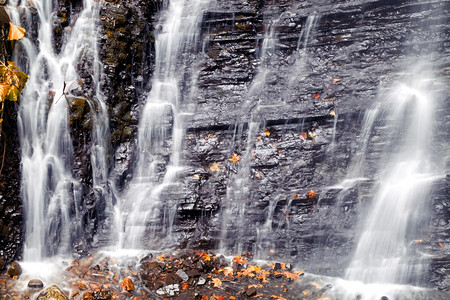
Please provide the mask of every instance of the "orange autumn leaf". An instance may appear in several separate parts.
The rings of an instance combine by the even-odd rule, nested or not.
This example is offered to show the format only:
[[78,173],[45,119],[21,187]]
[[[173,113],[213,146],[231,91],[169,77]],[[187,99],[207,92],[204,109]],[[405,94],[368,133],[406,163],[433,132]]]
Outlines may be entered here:
[[295,279],[296,281],[299,277],[300,276],[294,273],[289,272],[285,272],[284,274],[283,272],[283,276],[287,278],[288,279],[295,281]]
[[335,110],[333,110],[330,112],[330,116],[334,116],[332,117],[336,116],[336,114]]
[[236,256],[233,258],[233,262],[235,262],[239,264],[244,264],[248,263],[248,260],[244,260],[246,259],[241,256]]
[[222,284],[221,280],[218,278],[213,278],[211,281],[214,287],[220,287]]
[[6,84],[0,84],[0,102],[1,102],[5,99],[8,94],[11,87],[10,85]]
[[319,95],[321,94],[317,93],[315,95],[314,93],[314,98],[317,99],[321,96]]
[[128,277],[127,277],[123,279],[122,284],[122,290],[125,291],[130,292],[135,290],[134,284],[133,284],[132,280]]
[[312,198],[316,197],[317,194],[316,194],[314,190],[311,190],[306,193],[307,197],[311,199]]
[[282,300],[287,300],[287,299],[281,296],[273,295],[271,295],[272,300],[273,299]]
[[254,294],[253,298],[258,298],[264,296],[264,294],[260,293],[255,295]]
[[23,28],[15,25],[10,22],[10,28],[8,38],[8,40],[19,40],[23,38],[25,36],[26,30]]
[[305,290],[301,292],[305,295],[306,295],[309,293]]
[[264,133],[268,138],[270,136],[270,132],[269,131],[265,131]]
[[188,283],[186,282],[182,282],[181,285],[182,290],[184,291],[188,289]]
[[210,261],[211,259],[211,258],[208,254],[204,252],[201,252],[199,253],[202,259],[206,262],[206,261]]
[[333,83],[337,83],[338,82],[342,80],[339,78],[333,78],[332,81]]
[[229,160],[229,161],[234,162],[238,162],[240,160],[241,156],[236,154],[237,153],[233,153],[233,155]]
[[301,139],[307,139],[307,134],[305,133],[301,133],[300,136]]
[[234,296],[230,296],[229,299],[234,300],[237,298]]
[[223,274],[228,277],[233,277],[233,269],[230,267],[225,267],[223,270]]
[[442,243],[439,243],[439,246],[443,248],[444,247]]

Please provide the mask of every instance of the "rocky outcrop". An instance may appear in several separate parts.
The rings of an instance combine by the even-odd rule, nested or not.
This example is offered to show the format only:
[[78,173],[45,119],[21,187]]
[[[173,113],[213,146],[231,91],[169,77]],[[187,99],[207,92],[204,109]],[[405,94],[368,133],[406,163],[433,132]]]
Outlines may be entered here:
[[17,114],[18,104],[11,102],[6,102],[0,142],[0,155],[1,159],[0,164],[0,270],[2,270],[10,263],[14,260],[20,260],[22,253],[24,233],[23,218],[23,206],[20,197],[20,150],[20,146],[17,128]]

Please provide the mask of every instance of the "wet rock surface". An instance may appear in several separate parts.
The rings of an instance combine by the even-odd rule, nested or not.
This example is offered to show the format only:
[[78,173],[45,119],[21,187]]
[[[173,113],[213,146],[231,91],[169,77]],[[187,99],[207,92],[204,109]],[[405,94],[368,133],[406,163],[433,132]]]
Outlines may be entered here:
[[[359,293],[348,293],[330,278],[311,277],[302,270],[293,269],[291,265],[279,262],[267,262],[259,265],[251,258],[252,254],[247,252],[229,259],[210,251],[183,250],[170,253],[149,255],[141,259],[131,257],[123,258],[115,258],[99,255],[73,260],[53,281],[47,280],[45,287],[25,287],[21,281],[0,277],[0,298],[5,299],[54,299],[60,300],[69,299],[96,299],[100,300],[121,299],[194,299],[209,300],[242,299],[301,299],[320,300],[340,299],[335,296],[341,293],[347,299],[361,299]],[[400,288],[396,299],[419,299],[423,298],[435,300],[447,299],[448,294],[429,290],[408,291]],[[382,299],[382,291],[378,298]]]
[[[418,60],[429,48],[440,54],[430,58],[444,84],[449,82],[449,64],[448,1],[425,1],[420,5],[413,1],[235,1],[214,1],[204,11],[197,51],[185,56],[191,63],[182,75],[196,83],[196,93],[191,94],[193,86],[186,84],[183,88],[183,96],[182,109],[191,113],[185,120],[186,134],[183,140],[184,173],[177,178],[180,184],[174,189],[167,189],[162,203],[176,215],[171,246],[210,249],[218,248],[224,236],[230,253],[243,249],[255,252],[257,256],[301,264],[313,272],[341,276],[354,249],[359,213],[366,208],[374,192],[374,177],[347,190],[336,185],[347,173],[352,159],[356,157],[364,112],[376,101],[379,87],[393,83],[410,56]],[[159,1],[109,1],[102,1],[100,46],[104,72],[101,82],[107,102],[111,129],[111,140],[108,156],[111,176],[121,190],[132,177],[140,112],[144,104],[153,68],[155,27],[163,4]],[[179,293],[204,293],[211,298],[215,288],[229,296],[254,297],[265,289],[248,285],[262,283],[249,281],[237,291],[222,273],[212,275],[199,267],[167,268],[165,260],[148,260],[144,272],[136,267],[118,274],[105,291],[93,274],[115,277],[100,263],[84,266],[72,264],[69,273],[76,277],[89,270],[74,289],[79,293],[65,295],[86,299],[109,299],[115,293],[121,297],[149,294],[155,297]],[[112,224],[104,210],[104,201],[92,187],[92,169],[90,158],[92,119],[89,105],[79,100],[71,109],[71,124],[75,156],[73,163],[74,176],[81,183],[73,188],[79,192],[82,201],[72,203],[81,209],[84,232],[76,243],[75,251],[84,256],[94,246],[100,246],[109,232],[100,230]],[[16,123],[13,113],[10,121],[6,119],[3,128],[8,139],[5,161],[0,188],[0,254],[4,268],[14,259],[20,259],[23,236],[22,206],[19,200],[20,172],[19,144],[16,129],[8,126]],[[423,285],[432,285],[440,289],[449,289],[449,175],[433,186],[432,220],[422,226],[423,242],[411,246],[432,255],[430,272],[424,276]],[[62,33],[69,28],[83,1],[60,1],[55,20],[55,48],[60,48]],[[434,143],[443,154],[448,149],[450,126],[448,96],[444,96],[438,108]],[[232,190],[240,190],[239,179],[246,188],[243,214],[224,215],[226,208],[234,208]],[[90,55],[86,54],[79,66],[84,92],[93,95],[93,88],[89,81]],[[276,49],[263,60],[261,56],[263,41],[271,26],[276,28]],[[165,236],[167,226],[158,219],[153,222],[159,235],[146,242],[158,244],[160,236]],[[380,156],[379,149],[375,148],[367,160],[367,170],[373,171]],[[254,88],[255,79],[261,69],[268,71],[263,88]],[[436,29],[428,43],[421,26]],[[373,144],[385,134],[381,126],[372,137]],[[162,151],[168,162],[171,140]],[[249,137],[251,121],[259,123]],[[213,278],[220,278],[222,286],[214,287]],[[35,37],[37,28],[29,27],[28,32]],[[279,279],[273,274],[274,279],[290,282],[283,274]],[[308,39],[303,33],[312,24]],[[313,197],[307,196],[311,189],[317,194]],[[183,292],[183,283],[188,283],[188,289]]]

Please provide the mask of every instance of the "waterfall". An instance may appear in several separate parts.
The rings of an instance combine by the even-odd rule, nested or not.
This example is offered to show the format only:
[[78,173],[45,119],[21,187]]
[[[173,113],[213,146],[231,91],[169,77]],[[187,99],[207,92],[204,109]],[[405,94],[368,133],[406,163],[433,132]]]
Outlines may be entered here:
[[414,256],[420,258],[420,254],[414,253],[412,246],[415,240],[421,240],[417,230],[426,220],[426,206],[432,181],[438,178],[439,174],[432,168],[431,157],[431,139],[433,131],[434,113],[434,103],[437,97],[433,93],[435,81],[431,76],[427,76],[423,68],[418,67],[415,71],[405,75],[406,79],[387,90],[383,96],[386,100],[377,115],[378,126],[382,126],[385,133],[382,143],[384,156],[380,158],[379,188],[375,195],[367,216],[364,217],[363,228],[353,259],[346,273],[346,278],[350,280],[358,280],[367,283],[404,283],[409,281],[412,274],[421,274],[421,262],[413,263]]
[[[53,0],[34,1],[39,18],[38,42],[36,46],[26,39],[21,44],[29,61],[25,68],[29,74],[29,80],[21,100],[21,107],[18,119],[22,154],[22,182],[21,193],[25,208],[25,216],[26,228],[24,258],[27,261],[41,260],[45,256],[60,254],[69,251],[73,241],[80,233],[82,229],[81,217],[78,213],[78,206],[81,200],[78,191],[80,184],[72,175],[72,166],[73,150],[69,126],[69,108],[77,101],[87,101],[89,105],[95,105],[98,112],[105,114],[106,110],[98,88],[101,69],[97,53],[97,31],[96,20],[98,19],[99,3],[95,1],[84,1],[84,7],[72,27],[66,28],[60,54],[53,49]],[[103,139],[108,126],[105,116],[93,118],[101,124],[94,123],[92,157],[94,169],[101,174],[93,174],[95,185],[106,178],[106,166]],[[77,69],[80,61],[84,63],[84,68],[88,68],[89,75],[92,79],[93,95],[99,101],[96,105],[87,98],[81,97],[77,100],[72,97],[71,92],[80,89],[77,83],[80,79]]]
[[[196,51],[198,40],[199,28],[205,0],[172,0],[162,14],[159,24],[161,31],[156,34],[156,48],[155,69],[152,81],[152,87],[146,99],[139,126],[138,139],[138,155],[133,179],[123,196],[119,217],[123,227],[119,241],[119,247],[130,248],[142,248],[146,229],[150,223],[157,224],[150,228],[154,232],[163,225],[165,230],[164,235],[170,238],[177,205],[165,200],[160,196],[169,189],[177,186],[177,177],[183,169],[181,154],[184,131],[183,116],[186,112],[182,111],[183,94],[181,90],[182,77],[184,68],[183,56],[188,53]],[[170,147],[170,154],[165,151]],[[168,155],[170,161],[166,164]]]

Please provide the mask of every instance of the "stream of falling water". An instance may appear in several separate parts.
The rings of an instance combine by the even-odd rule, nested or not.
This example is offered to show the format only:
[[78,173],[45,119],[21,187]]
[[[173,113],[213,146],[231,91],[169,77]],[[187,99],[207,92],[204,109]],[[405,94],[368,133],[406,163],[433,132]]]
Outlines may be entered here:
[[365,218],[362,234],[360,238],[352,261],[346,273],[346,278],[350,280],[358,280],[368,283],[404,283],[408,281],[411,274],[420,274],[424,265],[419,262],[413,263],[411,259],[418,254],[411,253],[411,243],[421,238],[417,235],[417,226],[423,222],[426,214],[426,203],[432,181],[439,177],[432,168],[430,149],[434,118],[434,79],[418,67],[416,71],[406,75],[407,79],[393,87],[386,94],[387,101],[379,111],[378,117],[386,121],[383,127],[386,132],[384,144],[384,155],[381,159],[381,172],[378,176],[380,181],[379,188],[373,200],[369,213]]
[[34,2],[39,18],[38,47],[25,38],[21,45],[27,55],[29,64],[26,68],[30,77],[22,97],[18,123],[22,152],[22,198],[25,205],[26,233],[25,238],[24,261],[38,261],[47,256],[63,254],[70,250],[71,242],[80,234],[82,223],[77,208],[81,200],[77,191],[80,184],[71,174],[73,151],[68,122],[68,107],[73,101],[71,97],[65,97],[63,93],[70,93],[72,89],[76,89],[79,76],[77,70],[78,64],[83,61],[92,79],[93,94],[90,100],[84,98],[92,108],[93,116],[92,153],[91,157],[95,171],[93,175],[95,188],[106,180],[105,141],[108,129],[105,106],[98,88],[101,68],[97,52],[97,31],[96,20],[98,19],[99,3],[93,0],[85,1],[83,9],[69,31],[65,31],[61,53],[56,53],[53,47],[53,0]]
[[[170,238],[176,207],[169,202],[161,200],[161,194],[171,187],[177,186],[177,177],[183,169],[181,158],[182,137],[184,133],[180,103],[183,97],[180,90],[180,83],[183,66],[182,53],[195,51],[205,0],[172,0],[168,5],[161,17],[159,25],[162,29],[156,36],[156,48],[155,69],[152,81],[152,89],[147,97],[145,106],[142,113],[138,135],[138,150],[137,167],[133,179],[123,197],[120,212],[117,217],[121,218],[119,222],[123,228],[120,233],[119,248],[142,248],[144,235],[150,222],[157,225],[149,229],[155,232],[159,228],[164,228],[164,235]],[[170,146],[170,163],[165,167],[167,154],[163,151]],[[166,144],[171,140],[171,145]]]

